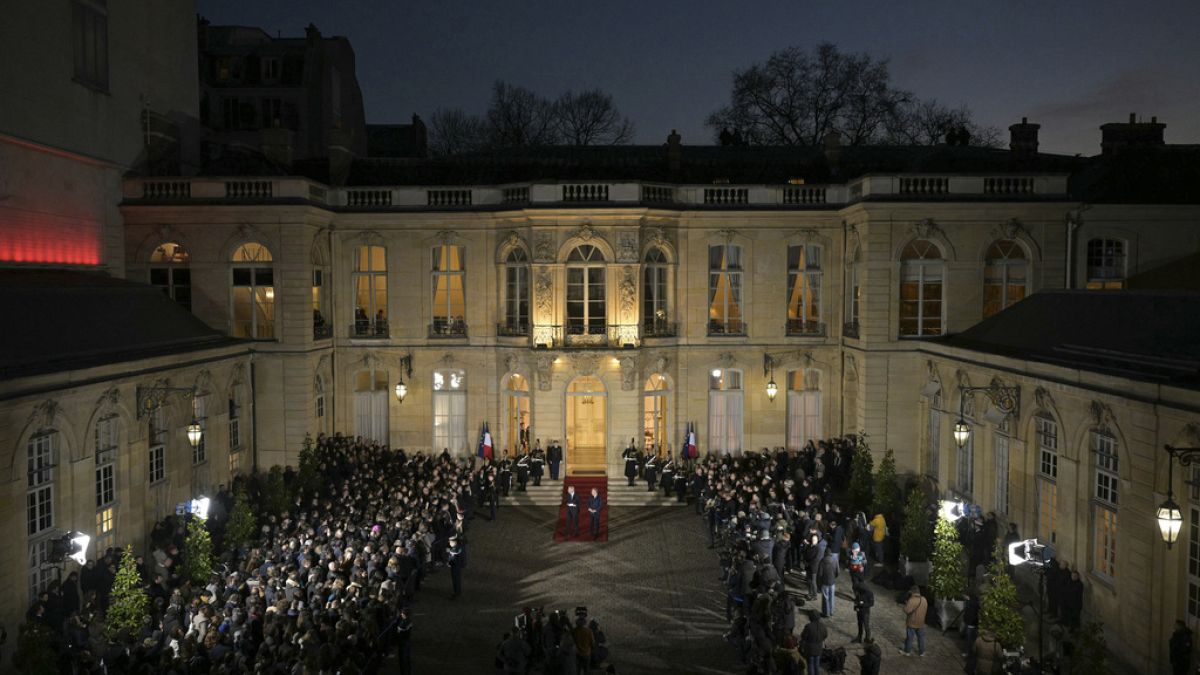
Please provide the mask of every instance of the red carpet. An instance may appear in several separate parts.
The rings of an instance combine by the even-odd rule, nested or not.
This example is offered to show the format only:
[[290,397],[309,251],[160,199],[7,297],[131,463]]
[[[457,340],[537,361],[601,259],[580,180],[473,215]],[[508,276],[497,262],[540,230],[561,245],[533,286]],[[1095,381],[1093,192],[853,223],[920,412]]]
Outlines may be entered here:
[[566,516],[567,510],[565,504],[560,505],[560,512],[554,536],[555,542],[572,541],[593,541],[590,534],[590,522],[587,504],[593,487],[597,489],[604,504],[600,513],[600,531],[599,538],[595,541],[607,541],[608,532],[607,527],[608,506],[607,499],[607,478],[603,476],[592,477],[572,476],[566,478],[562,489],[562,498],[564,502],[568,486],[575,486],[576,493],[580,496],[579,535],[568,538],[566,534]]

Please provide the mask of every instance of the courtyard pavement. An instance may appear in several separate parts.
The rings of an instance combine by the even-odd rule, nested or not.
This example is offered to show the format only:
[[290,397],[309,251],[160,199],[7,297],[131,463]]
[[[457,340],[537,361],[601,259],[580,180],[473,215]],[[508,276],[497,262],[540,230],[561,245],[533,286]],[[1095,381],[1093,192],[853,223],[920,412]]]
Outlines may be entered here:
[[[468,531],[469,547],[461,598],[451,599],[449,572],[440,569],[427,579],[413,607],[413,673],[492,675],[496,647],[523,607],[544,607],[546,611],[587,606],[590,616],[598,620],[609,641],[612,663],[620,675],[678,673],[733,675],[745,672],[732,646],[721,637],[729,628],[724,616],[724,599],[716,551],[708,550],[701,520],[690,508],[650,507],[611,508],[608,543],[555,543],[552,538],[558,510],[539,506],[502,506],[496,523],[477,518]],[[893,600],[895,593],[877,586],[872,628],[883,653],[882,674],[962,673],[963,661],[960,643],[934,629],[926,629],[926,657],[904,657],[897,652],[905,637],[903,612]],[[846,673],[858,673],[859,646],[850,644],[857,631],[845,573],[834,618],[826,621],[830,636],[826,647],[847,647]],[[797,619],[797,632],[808,621],[803,614]],[[797,588],[798,579],[789,579],[789,588]]]

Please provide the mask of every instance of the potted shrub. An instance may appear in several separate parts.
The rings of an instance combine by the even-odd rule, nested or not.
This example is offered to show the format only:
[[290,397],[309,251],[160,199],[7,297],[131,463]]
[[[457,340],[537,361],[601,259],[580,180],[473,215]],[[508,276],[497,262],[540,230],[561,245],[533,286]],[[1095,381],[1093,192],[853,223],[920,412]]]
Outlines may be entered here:
[[952,522],[944,518],[939,518],[936,524],[929,587],[935,599],[935,606],[943,632],[949,629],[952,623],[960,617],[965,607],[966,577],[963,547],[958,540],[958,533]]
[[989,571],[989,584],[980,599],[979,627],[981,631],[991,631],[1000,645],[1007,650],[1013,650],[1023,645],[1025,640],[1025,627],[1016,588],[1004,565],[1003,558],[998,556],[991,565]]
[[137,569],[137,565],[131,545],[127,545],[123,552],[117,573],[112,586],[105,624],[106,633],[111,640],[120,636],[136,635],[141,628],[148,613],[149,599]]
[[901,508],[901,499],[896,470],[894,451],[890,449],[885,453],[874,479],[874,512],[883,514],[888,521],[894,520]]
[[902,566],[905,574],[913,577],[916,583],[922,586],[929,585],[930,565],[929,559],[932,546],[932,534],[926,514],[926,492],[919,484],[910,492],[905,510],[905,520],[901,534],[900,545]]
[[862,439],[853,454],[851,478],[848,489],[849,500],[854,510],[866,512],[871,506],[873,499],[873,459],[870,449]]

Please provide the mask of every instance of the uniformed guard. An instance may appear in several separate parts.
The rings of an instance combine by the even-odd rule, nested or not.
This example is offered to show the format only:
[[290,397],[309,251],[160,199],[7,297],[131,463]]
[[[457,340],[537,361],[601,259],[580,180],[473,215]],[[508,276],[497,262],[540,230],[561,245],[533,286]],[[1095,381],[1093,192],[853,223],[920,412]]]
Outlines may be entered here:
[[507,456],[507,451],[505,451],[504,456],[500,463],[500,478],[499,482],[502,495],[507,497],[510,492],[512,477],[511,463]]
[[625,464],[624,472],[628,482],[628,486],[634,487],[638,472],[638,452],[632,437],[630,444],[623,453]]
[[522,454],[516,462],[516,467],[518,490],[525,493],[528,481],[530,468],[530,457],[526,454]]
[[660,484],[664,490],[664,496],[670,497],[670,493],[674,486],[674,475],[675,471],[674,462],[671,452],[669,451],[661,465],[659,471],[661,475]]
[[688,482],[688,477],[687,472],[681,469],[677,471],[674,480],[674,489],[676,494],[676,498],[678,502],[686,504],[687,500]]
[[534,487],[539,486],[544,473],[545,453],[540,447],[535,447],[531,459],[531,475]]
[[647,492],[654,492],[656,488],[657,456],[652,451],[648,451],[644,466],[644,476],[648,487]]
[[550,480],[559,480],[559,471],[563,456],[562,449],[557,441],[551,441],[551,444],[548,446],[547,457],[550,467]]
[[451,572],[453,593],[451,598],[457,598],[461,593],[461,576],[462,570],[465,565],[465,553],[464,548],[460,544],[457,537],[452,536],[449,540],[449,545],[447,550],[448,562]]

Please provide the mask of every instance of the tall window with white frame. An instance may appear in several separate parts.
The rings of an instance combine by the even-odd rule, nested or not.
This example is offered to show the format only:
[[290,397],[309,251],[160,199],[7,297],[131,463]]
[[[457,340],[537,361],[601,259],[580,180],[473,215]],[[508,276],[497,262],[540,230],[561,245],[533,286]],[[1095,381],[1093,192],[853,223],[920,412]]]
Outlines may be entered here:
[[388,318],[388,283],[385,247],[364,245],[357,248],[353,275],[355,298],[354,321],[351,334],[355,337],[387,337],[389,333]]
[[1037,495],[1037,536],[1044,542],[1055,545],[1057,534],[1057,480],[1059,448],[1058,431],[1058,423],[1047,413],[1040,413],[1034,416],[1034,429],[1037,451],[1036,491]]
[[465,269],[464,250],[463,246],[441,245],[433,249],[433,312],[430,335],[437,336],[464,337],[468,333],[465,318]]
[[658,247],[652,247],[646,254],[643,267],[642,330],[644,336],[655,337],[668,337],[674,335],[674,328],[670,322],[671,312],[669,300],[671,267],[663,250]]
[[1187,589],[1186,610],[1189,623],[1194,624],[1200,621],[1200,466],[1192,466],[1189,472],[1188,489],[1189,498],[1188,503],[1188,542]]
[[1120,239],[1110,238],[1093,238],[1088,241],[1086,251],[1087,261],[1087,289],[1124,289],[1127,270],[1126,242]]
[[193,411],[194,419],[199,423],[201,431],[201,436],[199,441],[192,449],[192,461],[193,465],[201,464],[206,461],[206,439],[208,435],[207,417],[210,409],[210,402],[211,396],[208,392],[196,393],[193,402]]
[[328,300],[328,295],[325,291],[324,284],[327,277],[327,270],[319,267],[312,270],[311,302],[313,321],[313,340],[332,338],[331,326],[327,319],[329,313],[325,304]]
[[328,433],[328,428],[326,414],[326,403],[325,390],[322,378],[319,375],[314,378],[314,409],[316,421],[316,426],[318,433]]
[[566,335],[571,336],[597,336],[606,334],[607,319],[606,286],[606,262],[603,252],[595,246],[582,244],[571,251],[567,259],[566,316]]
[[54,505],[55,470],[59,452],[59,434],[57,430],[43,429],[27,440],[27,535],[29,543],[30,579],[30,597],[34,599],[50,580],[53,570],[47,565],[55,521]]
[[943,295],[944,262],[941,251],[933,242],[926,240],[914,240],[905,246],[901,254],[899,323],[899,337],[924,337],[941,335],[943,331],[944,306]]
[[942,399],[940,389],[929,398],[927,443],[929,459],[926,465],[928,474],[937,480],[939,474],[941,433]]
[[531,405],[530,388],[528,379],[517,373],[512,373],[508,378],[505,386],[506,396],[505,423],[502,438],[503,442],[502,449],[512,451],[528,448],[529,444],[529,430],[531,422]]
[[241,449],[242,445],[241,423],[242,411],[242,384],[236,383],[231,388],[228,399],[228,423],[229,447],[231,452],[235,452]]
[[647,380],[644,386],[643,401],[643,448],[657,451],[670,450],[669,428],[670,420],[669,409],[671,393],[669,383],[665,376],[659,373],[653,373]]
[[788,336],[815,336],[824,334],[824,325],[821,320],[821,294],[822,278],[821,259],[822,247],[815,245],[794,245],[787,248],[788,259],[786,331]]
[[[974,459],[974,440],[975,434],[972,430],[967,436],[966,442],[957,450],[956,465],[956,490],[965,495],[973,495]],[[963,418],[969,428],[973,425],[974,409],[974,402],[972,397],[966,396],[962,404]],[[960,392],[960,397],[965,396]]]
[[857,259],[853,259],[846,265],[846,325],[843,330],[847,337],[857,338],[859,329],[860,298],[861,294],[858,263]]
[[234,252],[232,270],[232,300],[231,304],[233,336],[264,340],[274,339],[274,279],[273,258],[266,247],[258,243],[251,242],[240,245]]
[[1109,581],[1116,579],[1119,488],[1118,467],[1118,449],[1116,439],[1107,429],[1093,429],[1090,433],[1090,447],[1094,469],[1094,489],[1092,497],[1092,523],[1093,529],[1092,572]]
[[116,494],[116,463],[118,455],[119,418],[115,413],[98,419],[94,431],[94,446],[96,510],[95,550],[105,550],[113,544]]
[[390,388],[387,371],[370,369],[357,371],[355,378],[355,434],[366,440],[382,443],[389,443],[389,400]]
[[1010,457],[1009,453],[1010,443],[1010,421],[1007,416],[997,426],[993,438],[993,443],[995,462],[995,511],[1004,514],[1009,513],[1010,501]]
[[746,335],[746,330],[742,309],[742,251],[740,246],[729,244],[709,246],[709,335]]
[[736,455],[740,455],[742,451],[743,409],[742,371],[733,369],[715,368],[710,373],[709,412],[709,442],[713,451]]
[[165,464],[166,450],[169,439],[169,432],[165,410],[162,406],[158,406],[149,414],[148,425],[148,442],[149,446],[148,469],[148,480],[151,485],[165,480]]
[[436,453],[447,449],[452,453],[458,454],[467,453],[465,372],[461,370],[434,370],[432,383],[433,397],[433,448]]
[[72,43],[74,62],[74,80],[89,87],[103,91],[109,91],[108,41],[107,22],[108,17],[107,0],[73,0],[71,4],[72,12]]
[[817,369],[794,370],[787,373],[787,436],[786,441],[788,450],[800,450],[809,440],[822,438],[824,435],[821,430],[821,412],[822,406],[820,388],[820,373]]
[[1027,262],[1024,250],[1020,244],[1012,240],[998,240],[991,245],[986,254],[986,261],[984,273],[984,294],[983,317],[987,318],[1009,307],[1025,297],[1027,293]]
[[501,327],[501,335],[527,336],[530,332],[530,268],[527,252],[523,249],[518,247],[511,249],[506,258],[504,268],[505,278],[504,321]]
[[190,311],[191,307],[190,255],[179,243],[167,242],[157,247],[151,255],[149,274],[150,284],[163,290],[165,294]]

